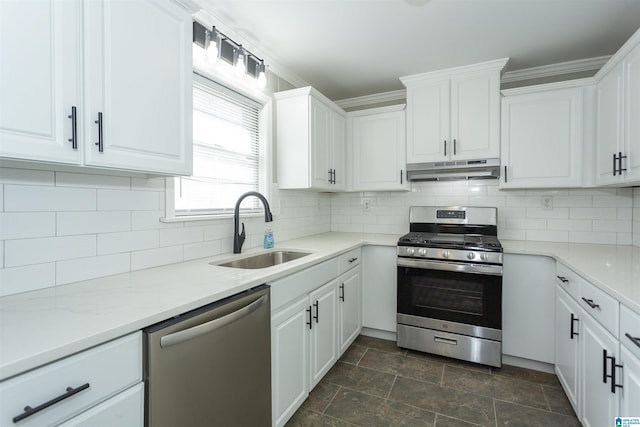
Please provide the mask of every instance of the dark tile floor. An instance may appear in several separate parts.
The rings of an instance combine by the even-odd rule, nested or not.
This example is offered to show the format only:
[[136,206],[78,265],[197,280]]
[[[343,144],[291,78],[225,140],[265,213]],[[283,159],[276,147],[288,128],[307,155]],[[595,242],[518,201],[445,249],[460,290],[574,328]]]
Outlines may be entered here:
[[287,427],[300,426],[435,426],[526,426],[555,427],[580,425],[555,375],[505,365],[498,369],[398,348],[395,342],[360,336],[332,369],[314,389],[308,398],[287,424]]

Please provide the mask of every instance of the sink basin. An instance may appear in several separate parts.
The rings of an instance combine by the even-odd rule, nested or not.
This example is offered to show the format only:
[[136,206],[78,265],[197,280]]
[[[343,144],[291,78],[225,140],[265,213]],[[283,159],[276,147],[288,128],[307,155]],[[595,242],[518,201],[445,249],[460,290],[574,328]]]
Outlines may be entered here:
[[265,268],[281,264],[304,257],[310,254],[309,252],[288,251],[284,250],[278,250],[245,257],[228,261],[214,262],[209,264],[225,267],[245,269],[258,269]]

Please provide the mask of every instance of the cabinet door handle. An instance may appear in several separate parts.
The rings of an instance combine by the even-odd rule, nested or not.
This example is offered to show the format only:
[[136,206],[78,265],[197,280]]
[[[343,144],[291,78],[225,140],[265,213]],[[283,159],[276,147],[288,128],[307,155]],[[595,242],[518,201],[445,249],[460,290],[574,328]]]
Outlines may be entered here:
[[[613,356],[608,356],[606,349],[603,349],[603,382],[605,383],[607,382],[607,378],[611,378],[611,386],[610,390],[614,395],[616,388],[623,388],[623,385],[616,384],[616,368],[623,368],[623,365],[616,364],[616,358]],[[611,374],[606,373],[607,368],[606,367],[606,360],[610,360]]]
[[72,149],[76,150],[77,148],[77,110],[76,106],[72,106],[71,114],[67,117],[70,118],[72,122],[72,137],[68,141],[72,143]]
[[345,296],[344,291],[344,283],[341,283],[340,288],[341,293],[340,294],[340,300],[344,302],[345,301],[344,294]]
[[592,309],[600,308],[600,306],[598,304],[594,303],[593,299],[588,299],[584,297],[582,297],[582,300],[586,302]]
[[506,183],[508,182],[507,175],[507,165],[505,165],[504,168],[504,182]]
[[403,170],[400,170],[400,182],[402,186],[403,183]]
[[574,332],[574,322],[579,322],[579,320],[572,312],[571,315],[570,334],[570,339],[574,340],[574,336],[579,336],[579,334],[578,332]]
[[103,153],[104,149],[103,138],[103,113],[99,111],[98,116],[98,120],[93,123],[99,124],[98,125],[98,142],[95,143],[98,147],[99,152]]
[[310,305],[308,309],[306,309],[306,310],[309,315],[309,320],[310,321],[306,322],[309,327],[310,330],[312,330],[312,310]]
[[562,276],[557,276],[558,279],[563,283],[569,283],[569,281],[566,277]]
[[319,324],[319,302],[317,301],[312,305],[314,305],[316,310],[316,314],[315,314],[314,318],[317,324],[318,322]]
[[329,169],[328,174],[328,183],[331,184],[332,184],[332,169]]
[[627,170],[626,168],[622,168],[622,159],[626,159],[627,157],[628,156],[623,156],[621,152],[619,152],[618,157],[618,171],[621,176],[622,174],[622,172]]
[[69,398],[78,393],[89,388],[91,384],[86,383],[76,388],[70,387],[66,387],[66,392],[42,404],[35,407],[32,407],[28,405],[24,407],[24,413],[18,415],[13,418],[13,422],[16,423],[29,417],[43,410],[64,400]]
[[640,337],[634,337],[628,333],[625,333],[625,336],[634,344],[638,347],[640,348]]
[[446,158],[447,154],[447,142],[448,141],[444,140],[444,155]]
[[455,156],[457,153],[457,148],[456,150],[457,146],[456,139],[454,139],[453,142],[453,155]]
[[336,171],[334,168],[332,173],[333,175],[333,179],[332,184],[336,184]]

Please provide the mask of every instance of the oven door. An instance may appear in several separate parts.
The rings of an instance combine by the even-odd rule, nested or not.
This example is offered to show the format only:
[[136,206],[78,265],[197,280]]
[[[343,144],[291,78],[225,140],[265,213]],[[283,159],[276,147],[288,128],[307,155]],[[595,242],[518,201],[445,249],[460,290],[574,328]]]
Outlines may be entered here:
[[414,317],[435,319],[486,328],[501,330],[502,316],[501,308],[502,290],[502,267],[498,265],[487,265],[398,258],[397,279],[397,310],[399,318],[405,315]]

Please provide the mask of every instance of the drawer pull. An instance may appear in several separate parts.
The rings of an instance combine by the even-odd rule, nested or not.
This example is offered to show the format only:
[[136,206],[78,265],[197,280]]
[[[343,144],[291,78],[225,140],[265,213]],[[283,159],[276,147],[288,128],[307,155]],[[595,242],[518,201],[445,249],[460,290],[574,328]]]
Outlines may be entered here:
[[569,279],[565,278],[567,277],[561,276],[557,276],[558,279],[563,283],[569,283]]
[[625,336],[633,342],[636,346],[640,347],[640,337],[634,337],[628,333],[625,333]]
[[66,399],[69,398],[78,393],[89,388],[91,384],[86,383],[76,388],[70,387],[66,387],[66,393],[58,396],[34,408],[28,405],[24,409],[25,412],[13,418],[13,422],[16,423],[41,411]]
[[349,263],[352,263],[358,260],[358,258],[356,257],[352,258],[350,258],[349,261]]
[[586,302],[592,309],[599,308],[601,307],[597,304],[596,305],[592,299],[587,299],[583,297],[582,296],[582,300]]
[[344,302],[345,301],[344,292],[344,283],[341,283],[340,288],[340,300]]

